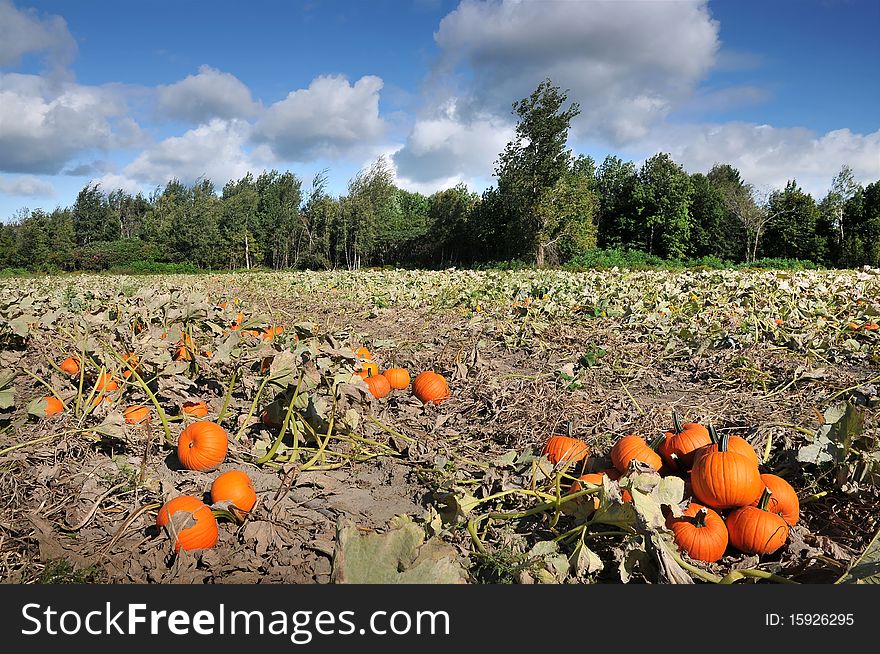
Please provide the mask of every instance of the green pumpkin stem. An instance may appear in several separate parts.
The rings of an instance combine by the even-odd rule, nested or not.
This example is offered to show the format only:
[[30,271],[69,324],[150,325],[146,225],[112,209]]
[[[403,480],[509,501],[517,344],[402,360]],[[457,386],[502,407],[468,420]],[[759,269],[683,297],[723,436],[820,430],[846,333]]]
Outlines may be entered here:
[[758,509],[766,511],[770,499],[772,495],[772,491],[765,486],[764,490],[759,500],[758,505]]
[[706,507],[702,507],[696,514],[693,519],[693,524],[697,527],[701,528],[706,526],[706,519],[708,514],[708,510]]
[[649,445],[649,449],[656,451],[659,446],[663,443],[666,438],[665,433],[661,433],[658,437],[653,440]]
[[713,424],[708,426],[709,433],[713,444],[718,445],[718,452],[727,452],[729,444],[729,433],[724,433],[723,435],[719,436],[715,430]]
[[713,425],[709,423],[708,429],[712,445],[713,444],[718,445],[720,441],[719,437]]
[[675,411],[673,411],[672,416],[673,417],[674,431],[677,434],[682,434],[683,430],[678,413]]
[[566,435],[569,437],[573,437],[574,429],[574,424],[572,420],[568,420],[567,422]]

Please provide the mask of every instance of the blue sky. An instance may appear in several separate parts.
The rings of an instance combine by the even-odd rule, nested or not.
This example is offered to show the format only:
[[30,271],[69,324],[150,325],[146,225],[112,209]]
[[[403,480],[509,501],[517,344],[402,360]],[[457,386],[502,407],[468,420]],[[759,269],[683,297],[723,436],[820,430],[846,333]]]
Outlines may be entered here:
[[344,193],[349,178],[380,156],[386,157],[401,187],[428,193],[463,181],[478,192],[492,183],[493,161],[514,132],[510,103],[529,94],[545,76],[566,89],[582,109],[569,134],[572,150],[600,159],[611,153],[638,162],[663,150],[691,172],[706,171],[716,162],[732,163],[751,183],[768,192],[793,178],[819,199],[844,163],[865,183],[880,180],[879,2],[872,0],[616,0],[461,0],[335,0],[231,2],[0,0],[0,220],[24,207],[49,209],[71,204],[85,183],[148,193],[175,176],[188,182],[205,175],[220,189],[229,180],[266,169],[291,170],[308,186],[316,173],[327,168],[331,193]]

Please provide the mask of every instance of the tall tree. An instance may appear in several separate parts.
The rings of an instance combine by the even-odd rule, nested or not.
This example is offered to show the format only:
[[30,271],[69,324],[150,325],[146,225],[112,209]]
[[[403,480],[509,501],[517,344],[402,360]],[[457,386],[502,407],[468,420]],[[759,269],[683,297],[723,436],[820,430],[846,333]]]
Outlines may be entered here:
[[596,171],[596,186],[598,198],[598,246],[605,248],[616,248],[628,246],[639,247],[639,227],[637,198],[639,182],[636,168],[633,162],[625,162],[619,157],[608,155]]
[[545,78],[530,96],[513,103],[513,112],[519,117],[514,140],[508,143],[498,160],[495,171],[499,192],[504,199],[504,208],[508,215],[505,223],[515,229],[511,234],[515,243],[522,243],[524,247],[530,249],[539,267],[544,265],[545,249],[549,245],[548,234],[559,231],[559,227],[550,225],[547,221],[556,219],[537,209],[544,195],[552,192],[571,166],[571,153],[566,147],[571,120],[581,112],[576,101],[564,109],[568,92],[563,92],[549,80]]
[[689,218],[688,209],[693,190],[689,175],[665,153],[660,153],[645,161],[638,174],[639,182],[638,198],[640,206],[642,241],[642,248],[650,254],[655,254],[666,258],[679,259],[684,257],[688,248],[689,226]]
[[72,208],[72,212],[77,241],[77,245],[86,245],[98,241],[110,241],[118,239],[120,234],[120,227],[118,218],[114,216],[108,204],[106,197],[97,183],[89,183],[80,191]]
[[813,198],[797,186],[796,180],[790,180],[783,190],[771,193],[768,203],[768,220],[761,250],[765,257],[793,258],[817,261],[824,259],[824,253],[817,251],[817,241],[816,226],[819,215],[819,210]]

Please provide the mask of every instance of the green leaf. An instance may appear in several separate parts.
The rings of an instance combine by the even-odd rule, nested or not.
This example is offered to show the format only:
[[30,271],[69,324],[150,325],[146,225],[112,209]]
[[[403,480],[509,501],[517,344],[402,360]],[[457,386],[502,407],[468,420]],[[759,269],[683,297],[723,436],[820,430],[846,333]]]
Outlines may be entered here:
[[878,531],[868,545],[863,553],[836,582],[839,584],[880,584],[880,531]]
[[425,541],[425,530],[406,516],[398,516],[392,519],[386,532],[362,534],[354,523],[347,521],[338,525],[331,577],[332,583],[367,584],[462,584],[467,582],[467,575],[453,546],[435,537]]

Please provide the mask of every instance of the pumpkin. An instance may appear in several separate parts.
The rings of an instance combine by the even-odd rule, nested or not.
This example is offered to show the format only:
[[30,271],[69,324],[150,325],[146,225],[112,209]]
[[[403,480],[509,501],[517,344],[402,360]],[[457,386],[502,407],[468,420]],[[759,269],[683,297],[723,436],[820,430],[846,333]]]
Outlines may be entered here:
[[[767,510],[781,515],[789,526],[793,526],[799,521],[799,499],[795,490],[785,479],[773,474],[766,473],[761,475],[762,484],[771,491],[771,496],[767,504]],[[757,499],[752,505],[758,506]]]
[[659,471],[663,464],[661,457],[648,445],[644,439],[637,435],[632,434],[623,437],[615,443],[611,450],[611,457],[614,467],[622,474],[626,473],[632,460],[640,461]]
[[370,391],[375,398],[384,398],[390,393],[391,387],[387,378],[382,375],[377,375],[369,374],[365,380],[366,383]]
[[150,411],[147,406],[139,405],[134,405],[126,408],[123,413],[126,423],[131,424],[146,424],[150,422]]
[[738,550],[751,554],[771,554],[783,546],[789,536],[789,526],[781,515],[768,510],[768,503],[772,496],[772,492],[765,487],[757,506],[743,506],[732,512],[727,519],[727,526],[731,544]]
[[217,542],[219,533],[216,520],[210,507],[194,496],[184,495],[170,500],[163,505],[159,511],[156,521],[157,526],[165,529],[173,540],[175,552],[181,549],[188,550],[205,549],[213,547]]
[[117,390],[119,386],[115,379],[108,373],[102,373],[98,378],[96,384],[96,390],[109,392]]
[[391,388],[398,390],[406,389],[409,385],[411,380],[409,373],[406,368],[394,367],[396,368],[389,368],[382,373],[387,379]]
[[375,376],[379,375],[378,364],[374,362],[370,361],[362,361],[361,364],[361,369],[355,373],[364,379],[366,379],[370,376]]
[[424,403],[429,403],[438,404],[450,396],[450,391],[445,378],[441,375],[433,371],[425,371],[417,375],[412,385],[413,394]]
[[[575,493],[581,490],[585,490],[584,484],[599,486],[603,486],[603,473],[599,472],[600,473],[590,473],[582,475],[572,483],[569,492],[569,494]],[[598,509],[600,504],[600,498],[596,495],[592,495],[591,497],[594,510]],[[576,497],[573,501],[578,501]]]
[[184,345],[180,345],[177,349],[173,360],[180,361],[192,361],[192,355],[188,347]]
[[[728,449],[741,455],[754,462],[755,466],[759,465],[758,456],[753,447],[742,437],[735,435],[728,435]],[[694,463],[698,457],[710,452],[717,452],[719,446],[720,438],[712,425],[709,428],[711,443],[698,449],[694,454]]]
[[102,402],[111,403],[112,399],[108,396],[101,394],[97,394],[93,399],[91,403],[91,407],[98,407]]
[[52,396],[45,396],[44,399],[46,404],[45,411],[45,416],[51,416],[63,412],[64,406],[59,398]]
[[214,504],[223,501],[229,501],[235,508],[248,513],[256,503],[257,497],[251,478],[242,470],[230,470],[219,475],[211,485],[211,499]]
[[[665,438],[658,448],[659,453],[668,466],[674,470],[688,471],[692,466],[696,450],[712,442],[709,431],[697,423],[689,423],[681,424],[677,413],[673,411],[673,431],[665,433]],[[671,456],[675,454],[677,461]]]
[[267,328],[262,332],[261,336],[263,340],[274,340],[275,336],[281,335],[284,331],[284,326],[276,326]]
[[75,375],[79,373],[80,369],[79,363],[77,359],[73,357],[69,357],[62,361],[59,367],[62,371],[70,375]]
[[185,428],[181,433],[178,440],[177,450],[178,458],[184,467],[191,470],[206,471],[214,469],[224,461],[228,448],[228,436],[224,428],[212,421],[197,421]]
[[759,498],[764,488],[756,461],[729,448],[729,434],[724,434],[717,445],[707,446],[702,454],[698,455],[691,472],[691,482],[693,495],[699,502],[717,510],[735,508],[749,505]]
[[372,360],[372,356],[369,350],[366,347],[362,346],[355,351],[356,356],[362,360]]
[[195,417],[205,417],[208,413],[208,407],[205,401],[187,401],[182,406],[182,412],[187,415]]
[[581,460],[588,456],[590,451],[586,443],[576,438],[570,436],[560,435],[553,435],[546,442],[541,453],[547,456],[549,460],[553,465],[566,462],[576,462]]
[[[139,365],[139,360],[137,356],[133,353],[129,353],[122,357],[122,362],[130,364],[133,369],[137,369]],[[132,370],[126,367],[122,374],[126,379],[130,377],[132,373]]]
[[708,562],[715,562],[721,559],[727,547],[729,540],[727,527],[723,519],[716,511],[692,501],[680,517],[669,517],[666,522],[666,526],[672,531],[676,545],[692,559]]

